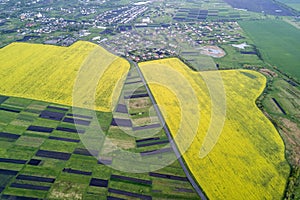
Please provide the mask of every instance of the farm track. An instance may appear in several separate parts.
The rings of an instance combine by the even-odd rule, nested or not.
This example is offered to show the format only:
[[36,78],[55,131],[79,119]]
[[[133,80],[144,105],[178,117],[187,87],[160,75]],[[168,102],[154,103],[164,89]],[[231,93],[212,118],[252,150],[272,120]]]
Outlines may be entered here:
[[207,200],[207,198],[203,191],[202,190],[196,182],[191,174],[184,161],[172,137],[169,129],[156,102],[154,97],[151,92],[150,88],[149,88],[145,79],[140,69],[137,64],[138,63],[132,62],[130,63],[133,63],[137,70],[141,78],[153,105],[156,112],[158,116],[161,123],[162,125],[163,123],[163,128],[170,142],[170,144],[177,158],[189,181],[192,185],[195,190],[202,200]]

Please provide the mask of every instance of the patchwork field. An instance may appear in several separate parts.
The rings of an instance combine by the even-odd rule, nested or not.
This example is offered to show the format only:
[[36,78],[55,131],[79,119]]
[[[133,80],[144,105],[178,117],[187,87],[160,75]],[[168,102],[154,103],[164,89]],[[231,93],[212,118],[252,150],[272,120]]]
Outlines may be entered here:
[[[21,197],[59,199],[110,199],[123,198],[158,199],[199,199],[198,195],[192,187],[175,156],[141,79],[135,69],[128,72],[130,64],[126,60],[113,55],[96,45],[86,42],[78,42],[69,47],[61,47],[34,44],[14,43],[0,50],[0,145],[0,199],[7,199]],[[289,167],[284,157],[284,145],[274,127],[256,107],[254,102],[263,90],[266,81],[263,76],[255,72],[243,70],[198,73],[191,70],[178,59],[167,59],[141,63],[141,68],[160,107],[180,151],[185,152],[184,159],[191,172],[210,199],[269,199],[282,197],[289,171]],[[99,137],[99,132],[94,130],[99,122],[105,135]],[[88,146],[82,140],[95,141],[95,138],[100,139]],[[178,97],[186,100],[182,110]],[[173,79],[173,73],[185,80]],[[77,106],[85,109],[71,108],[73,103]],[[222,105],[226,105],[226,117],[223,109]],[[223,128],[223,118],[225,122],[223,132],[217,132]],[[218,82],[223,77],[224,86]],[[222,100],[222,94],[226,99],[226,104]],[[175,87],[177,93],[172,92]],[[206,137],[207,132],[211,133]]]
[[[180,164],[177,160],[155,112],[150,110],[153,106],[141,79],[136,71],[131,70],[127,77],[117,104],[113,112],[102,112],[76,108],[76,114],[73,107],[34,100],[0,95],[0,199],[118,199],[200,199],[188,180]],[[96,139],[96,144],[89,146],[85,145],[83,138]],[[101,138],[97,127],[99,122],[104,134]],[[123,156],[120,150],[124,151],[130,157]],[[170,163],[163,162],[172,158]],[[139,173],[134,173],[133,170],[139,170]]]
[[[246,9],[249,11],[261,13],[263,12],[264,13],[272,15],[286,16],[290,16],[294,15],[294,13],[280,4],[276,3],[276,1],[268,0],[263,1],[255,0],[251,1],[235,0],[223,0],[227,3],[233,7],[233,8]],[[280,12],[277,11],[281,10],[280,11]]]
[[244,21],[238,22],[246,33],[247,33],[257,46],[262,55],[263,59],[272,65],[277,67],[288,74],[291,75],[299,80],[300,78],[299,61],[300,61],[299,57],[300,35],[300,30],[285,22],[280,20],[261,20],[259,21]]
[[[165,59],[140,63],[141,69],[157,102],[161,109],[172,134],[180,151],[184,152],[191,141],[191,145],[183,155],[184,159],[195,178],[206,194],[211,199],[280,199],[283,195],[290,169],[284,155],[284,143],[272,124],[255,105],[255,101],[262,92],[266,83],[266,78],[257,72],[246,70],[235,70],[203,72],[198,73],[191,70],[178,59]],[[222,96],[226,97],[226,118],[223,109],[220,105],[224,103]],[[193,99],[193,95],[190,91],[191,87],[198,100]],[[222,118],[226,119],[222,127]],[[221,76],[223,81],[217,83]],[[179,81],[180,76],[185,81]],[[213,84],[208,82],[213,79]]]
[[[174,153],[164,132],[139,74],[133,70],[129,71],[129,63],[125,60],[110,54],[100,47],[86,42],[79,42],[68,48],[20,43],[14,43],[0,50],[1,64],[0,109],[0,199],[132,199],[199,199],[198,195],[190,183]],[[77,100],[76,105],[83,108],[71,107],[75,96]],[[92,107],[90,101],[96,98],[96,106]]]
[[[88,95],[92,95],[96,92],[95,109],[103,111],[111,111],[113,107],[112,97],[114,90],[116,95],[120,95],[120,89],[119,85],[123,83],[125,74],[129,69],[129,63],[125,60],[114,55],[97,45],[87,42],[78,42],[69,47],[60,47],[47,45],[18,43],[13,43],[0,50],[0,93],[4,95],[21,97],[68,105],[72,105],[74,91],[78,99],[86,100]],[[92,109],[88,102],[83,101],[76,102],[76,106],[85,108],[86,106]],[[76,91],[73,90],[76,84]]]
[[[187,179],[178,161],[175,161],[171,164],[153,172],[133,173],[116,170],[115,166],[119,164],[121,159],[116,156],[116,149],[106,145],[106,140],[111,140],[113,145],[126,150],[137,152],[146,159],[160,159],[165,156],[174,154],[172,150],[162,153],[154,151],[164,146],[166,137],[163,131],[145,138],[130,136],[112,124],[113,113],[96,111],[97,118],[93,117],[94,110],[81,109],[81,115],[74,115],[71,107],[34,100],[0,95],[0,199],[30,199],[34,200],[41,199],[89,199],[93,200],[112,199],[182,199],[186,198],[193,199],[200,199]],[[87,148],[82,141],[82,137],[93,137],[96,122],[100,123],[105,135],[101,141],[97,141],[97,146]],[[154,132],[148,127],[142,127],[149,132]],[[153,167],[153,162],[146,164]],[[131,130],[139,135],[139,131]]]

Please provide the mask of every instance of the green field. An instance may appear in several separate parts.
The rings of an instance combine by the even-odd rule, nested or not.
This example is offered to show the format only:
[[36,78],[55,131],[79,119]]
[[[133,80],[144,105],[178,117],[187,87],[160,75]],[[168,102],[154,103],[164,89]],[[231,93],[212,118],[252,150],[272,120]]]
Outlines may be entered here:
[[[300,110],[300,93],[299,86],[294,86],[294,83],[289,80],[285,78],[279,77],[269,77],[269,81],[268,86],[264,93],[260,98],[260,99],[264,113],[267,113],[270,118],[277,128],[285,144],[285,155],[287,159],[292,167],[294,172],[299,167],[300,151],[300,120],[299,116]],[[294,200],[300,198],[300,179],[299,174],[292,172],[289,179],[289,186],[287,186],[284,200],[289,196],[295,196]],[[278,105],[274,102],[274,98],[278,104]]]
[[287,3],[287,5],[295,9],[296,10],[300,11],[300,3]]
[[261,53],[264,60],[272,65],[277,67],[286,73],[300,80],[300,75],[299,64],[300,60],[299,56],[300,36],[300,31],[294,27],[282,21],[278,20],[263,20],[259,21],[244,21],[238,22],[244,30],[250,37],[258,48]]
[[279,0],[279,2],[283,3],[292,8],[296,10],[300,11],[300,1],[296,0]]
[[[261,61],[257,55],[249,54],[242,54],[237,48],[233,47],[230,45],[222,45],[221,48],[226,52],[226,56],[225,56],[221,58],[214,58],[215,63],[218,63],[220,67],[220,69],[235,69],[242,68],[246,66],[255,66],[262,67],[263,65],[263,61]],[[248,47],[246,50],[250,49],[251,50],[253,48]]]

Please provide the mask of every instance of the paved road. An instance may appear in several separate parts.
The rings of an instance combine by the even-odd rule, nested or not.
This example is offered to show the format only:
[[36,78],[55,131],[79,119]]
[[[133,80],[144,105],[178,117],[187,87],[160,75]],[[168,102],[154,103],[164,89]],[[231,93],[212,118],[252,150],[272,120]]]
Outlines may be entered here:
[[176,145],[173,141],[170,131],[166,123],[158,106],[157,105],[155,100],[152,94],[140,69],[137,64],[138,63],[132,62],[130,63],[133,63],[137,70],[145,86],[150,98],[153,105],[156,111],[161,123],[161,124],[165,125],[163,127],[167,135],[170,142],[172,148],[175,153],[177,158],[181,165],[186,175],[186,176],[202,200],[207,200],[207,198],[205,195],[202,190],[195,181],[191,175],[189,170],[187,168]]

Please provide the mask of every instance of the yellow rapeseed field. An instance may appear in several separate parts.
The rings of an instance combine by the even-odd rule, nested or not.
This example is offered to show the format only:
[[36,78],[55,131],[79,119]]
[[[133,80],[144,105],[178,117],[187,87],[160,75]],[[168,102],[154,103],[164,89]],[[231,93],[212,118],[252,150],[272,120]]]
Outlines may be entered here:
[[[157,102],[161,109],[178,147],[182,153],[190,139],[192,142],[183,157],[193,175],[206,194],[211,199],[245,199],[249,200],[268,199],[280,199],[283,195],[290,169],[284,155],[284,144],[278,133],[272,124],[255,105],[255,101],[262,92],[266,83],[266,78],[257,72],[246,70],[235,70],[200,72],[194,72],[178,59],[167,59],[140,63],[141,69]],[[223,125],[220,120],[223,116],[221,109],[217,104],[221,104],[220,99],[211,100],[211,96],[215,98],[219,95],[221,99],[223,93],[226,98],[226,117]],[[215,88],[207,85],[207,79],[212,83],[218,82],[218,77],[222,77],[224,89],[215,83]],[[193,89],[198,100],[193,100],[189,87]],[[218,112],[212,118],[212,109],[213,105]],[[218,129],[218,125],[222,128],[220,134],[213,131]],[[205,136],[211,125],[212,130],[208,136]],[[180,80],[180,76],[175,77],[178,72],[186,82]],[[195,138],[192,137],[196,129]]]
[[[4,95],[28,98],[67,105],[72,105],[74,93],[77,96],[74,104],[79,107],[92,108],[103,111],[111,111],[113,106],[112,96],[119,94],[121,89],[117,86],[124,81],[124,76],[128,71],[130,66],[127,61],[108,52],[101,47],[92,43],[80,41],[69,47],[61,47],[48,45],[19,43],[13,43],[0,50],[0,94]],[[95,98],[95,102],[87,102],[89,96]]]

